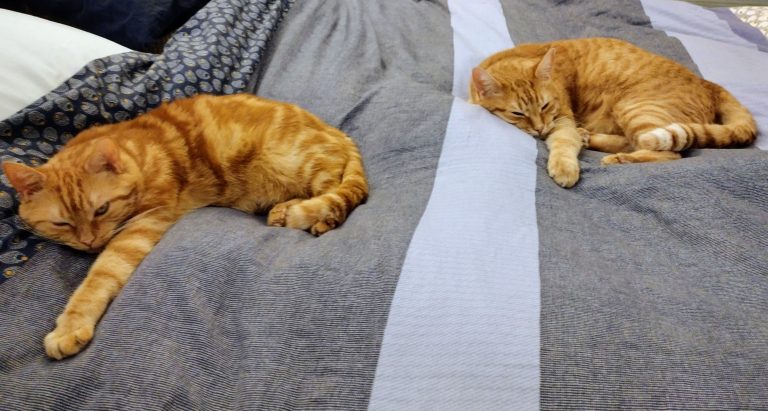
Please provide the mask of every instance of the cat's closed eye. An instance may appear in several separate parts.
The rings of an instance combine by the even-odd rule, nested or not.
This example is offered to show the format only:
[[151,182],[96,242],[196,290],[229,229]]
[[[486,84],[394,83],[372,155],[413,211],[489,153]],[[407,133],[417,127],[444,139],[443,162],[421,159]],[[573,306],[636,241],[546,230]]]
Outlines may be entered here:
[[544,103],[541,107],[542,112],[543,111],[548,109],[550,106],[550,102],[548,102]]
[[97,209],[95,210],[94,214],[96,217],[104,215],[109,209],[110,202],[105,202],[104,204]]
[[525,114],[521,112],[517,111],[511,111],[507,113],[517,117],[525,117]]
[[56,222],[51,222],[54,226],[61,227],[72,227],[72,224],[68,222],[58,221],[54,221]]

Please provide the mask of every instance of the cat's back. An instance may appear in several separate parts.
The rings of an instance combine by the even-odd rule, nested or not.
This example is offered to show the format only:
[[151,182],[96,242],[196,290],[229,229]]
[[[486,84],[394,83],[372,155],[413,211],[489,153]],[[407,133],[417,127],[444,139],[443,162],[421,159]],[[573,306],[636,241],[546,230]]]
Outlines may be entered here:
[[646,86],[653,84],[680,81],[688,83],[702,83],[702,80],[686,67],[668,58],[651,52],[626,41],[612,38],[586,38],[557,41],[550,43],[550,47],[556,47],[560,56],[559,63],[565,66],[570,66],[582,80],[600,84],[613,83],[617,86],[629,86],[642,84]]
[[202,94],[165,103],[131,120],[87,129],[70,141],[58,157],[81,156],[82,147],[89,147],[89,142],[106,136],[134,157],[142,161],[149,161],[158,155],[175,157],[178,161],[205,159],[222,161],[258,151],[267,146],[281,147],[315,130],[322,130],[327,137],[334,136],[341,141],[345,140],[345,135],[307,111],[295,105],[243,93],[219,96]]
[[226,129],[230,126],[256,125],[270,118],[277,110],[286,109],[285,104],[248,94],[219,95],[221,96],[202,94],[164,104],[143,116],[145,120],[166,122],[170,126],[184,128],[191,123],[206,128]]
[[520,44],[513,48],[492,55],[479,65],[484,68],[508,66],[510,61],[519,61],[518,67],[535,66],[550,48],[555,48],[555,65],[562,74],[581,81],[596,82],[603,84],[612,82],[627,85],[680,79],[688,82],[700,80],[696,75],[684,66],[672,60],[641,48],[627,41],[611,38],[596,37],[594,38],[566,39],[549,42]]
[[222,124],[231,124],[257,120],[272,114],[275,110],[286,109],[288,104],[263,98],[250,94],[243,93],[228,95],[213,95],[203,94],[178,100],[168,104],[164,108],[168,110],[183,110],[194,116],[198,122],[213,121]]
[[293,104],[261,97],[252,94],[242,93],[238,94],[217,96],[211,95],[200,95],[172,102],[153,112],[157,116],[171,120],[178,119],[182,121],[194,121],[209,137],[226,138],[226,132],[238,134],[246,129],[251,135],[264,135],[272,131],[297,129],[303,127],[322,129],[329,126],[311,113]]

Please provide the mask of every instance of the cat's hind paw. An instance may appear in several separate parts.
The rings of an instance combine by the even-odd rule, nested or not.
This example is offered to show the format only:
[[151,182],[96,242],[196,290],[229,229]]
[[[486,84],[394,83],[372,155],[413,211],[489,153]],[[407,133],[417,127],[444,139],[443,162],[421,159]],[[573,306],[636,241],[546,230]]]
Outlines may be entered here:
[[293,205],[298,203],[303,200],[297,199],[287,201],[274,205],[268,214],[267,223],[269,226],[280,227],[285,227],[287,223],[288,209]]
[[319,236],[337,227],[343,222],[343,218],[339,218],[333,212],[329,210],[327,205],[323,199],[319,197],[308,199],[296,199],[278,204],[270,210],[267,222],[271,226],[276,226],[299,229],[308,231],[315,236]]
[[604,156],[601,160],[601,165],[605,165],[626,164],[635,162],[625,153],[618,153],[616,154],[612,154]]
[[93,338],[94,328],[91,324],[77,327],[65,327],[59,326],[45,337],[44,341],[44,345],[47,355],[52,358],[59,360],[79,353]]
[[310,229],[310,233],[316,236],[319,236],[337,227],[337,222],[332,219],[327,219],[324,221],[320,221],[314,224]]

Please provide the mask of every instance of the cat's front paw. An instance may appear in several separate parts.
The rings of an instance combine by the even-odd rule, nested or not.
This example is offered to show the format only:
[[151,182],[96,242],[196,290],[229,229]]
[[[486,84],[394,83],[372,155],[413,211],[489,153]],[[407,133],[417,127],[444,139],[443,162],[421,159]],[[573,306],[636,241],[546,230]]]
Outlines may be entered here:
[[574,158],[554,157],[550,157],[548,161],[548,172],[550,177],[559,185],[565,188],[569,188],[576,184],[579,179],[580,171],[578,159]]
[[44,340],[45,349],[48,356],[58,360],[78,353],[90,342],[93,337],[94,329],[94,324],[86,320],[75,317],[74,319],[66,314],[62,314],[57,321],[57,325],[56,329],[47,335]]

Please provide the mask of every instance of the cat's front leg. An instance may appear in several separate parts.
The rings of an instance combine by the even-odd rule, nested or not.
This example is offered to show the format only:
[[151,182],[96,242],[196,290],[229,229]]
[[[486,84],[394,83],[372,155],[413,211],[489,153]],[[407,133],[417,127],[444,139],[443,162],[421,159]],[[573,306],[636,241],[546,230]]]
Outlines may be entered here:
[[565,188],[573,187],[579,179],[580,171],[578,156],[583,145],[583,138],[577,130],[574,124],[570,124],[558,126],[546,139],[546,143],[549,150],[549,155],[547,167],[548,173],[557,184]]
[[92,340],[95,327],[110,302],[115,298],[131,276],[138,265],[159,240],[165,231],[178,219],[171,215],[151,215],[132,223],[112,239],[94,262],[86,277],[70,298],[63,312],[56,321],[56,328],[44,338],[45,352],[52,358],[61,359],[78,353]]

